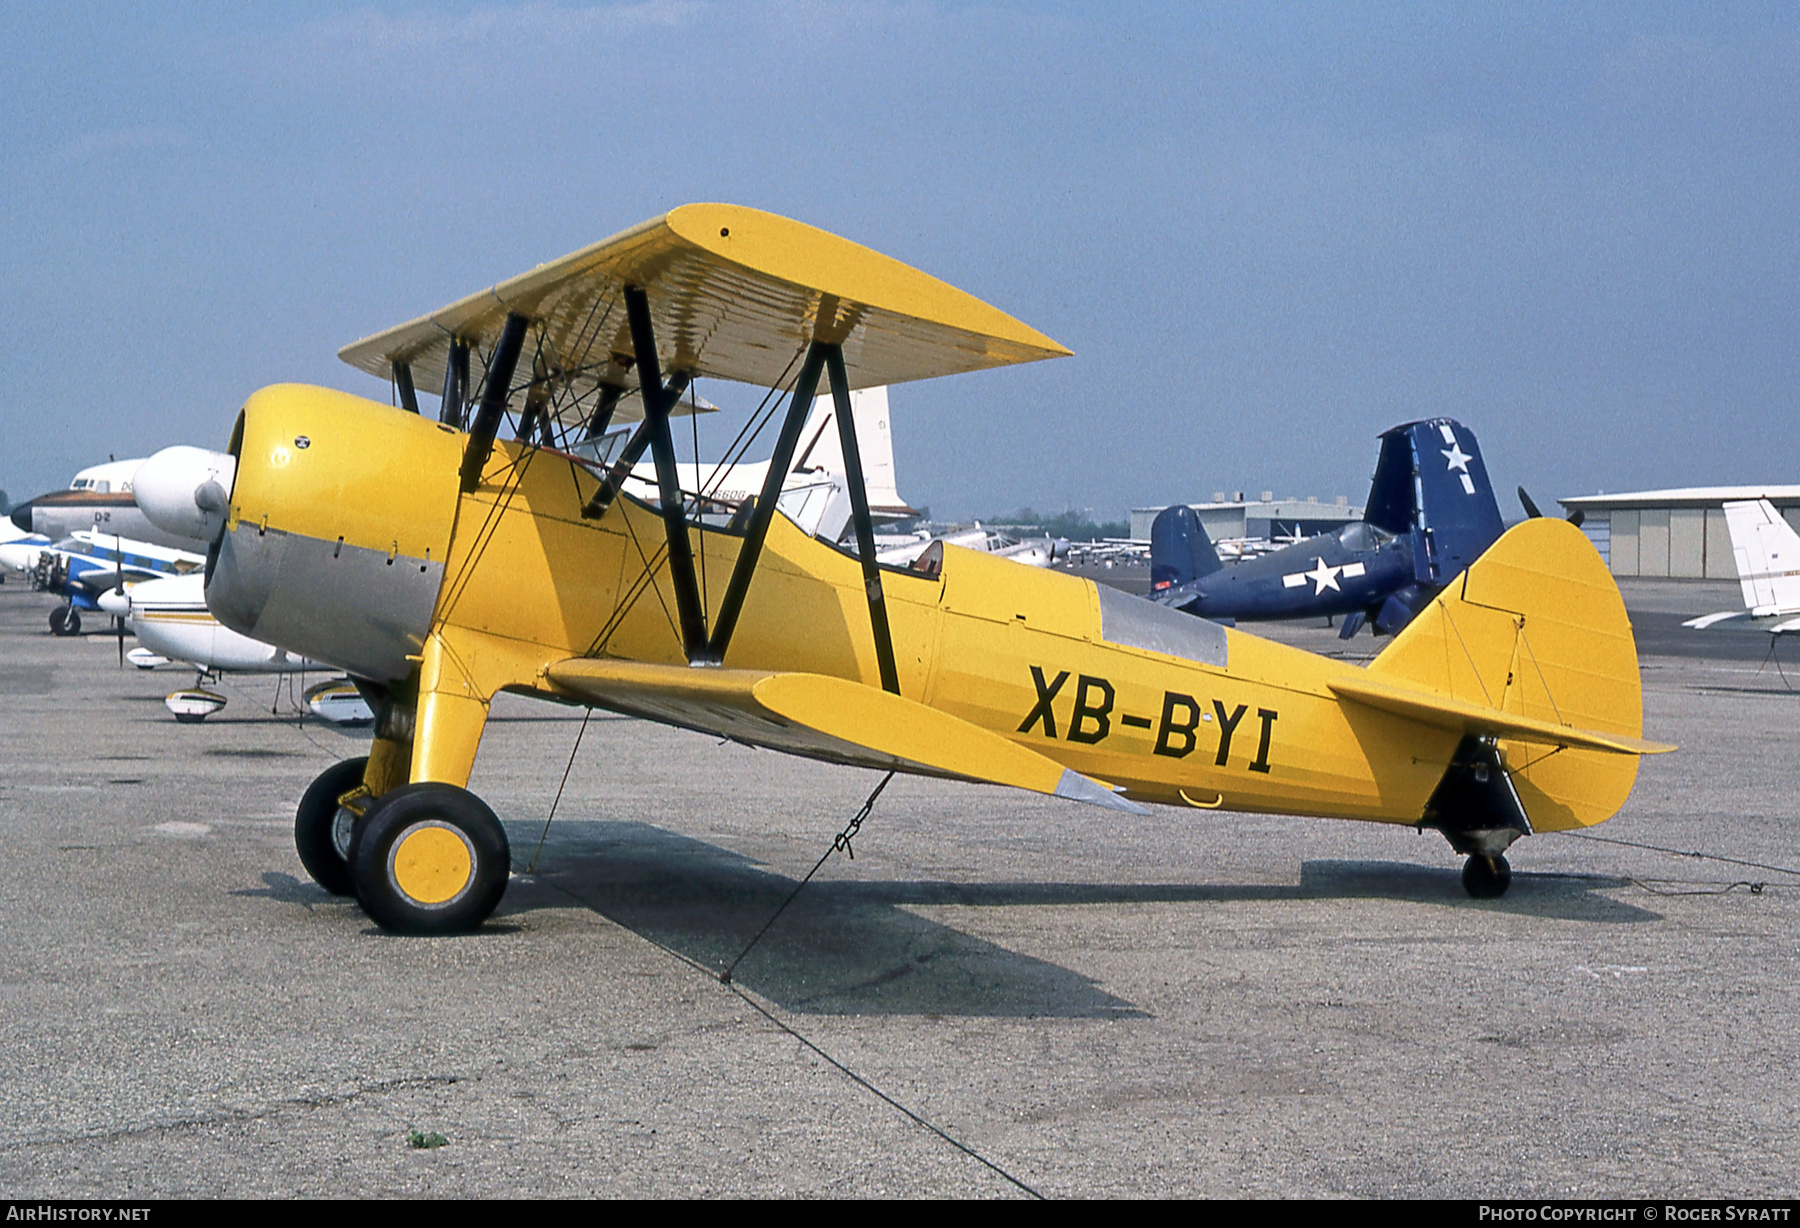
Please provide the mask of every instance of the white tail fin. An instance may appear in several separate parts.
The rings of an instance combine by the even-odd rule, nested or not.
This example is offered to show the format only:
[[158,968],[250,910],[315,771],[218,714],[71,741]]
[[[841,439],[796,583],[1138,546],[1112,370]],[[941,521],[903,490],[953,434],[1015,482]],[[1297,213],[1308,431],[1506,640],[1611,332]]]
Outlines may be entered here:
[[1800,611],[1800,536],[1767,499],[1727,502],[1724,506],[1745,604],[1756,616]]
[[[872,515],[882,519],[897,519],[917,514],[897,493],[887,391],[884,386],[855,391],[850,394],[860,460]],[[832,397],[822,392],[816,401],[796,447],[794,469],[796,473],[812,471],[830,475],[843,475],[845,466]]]

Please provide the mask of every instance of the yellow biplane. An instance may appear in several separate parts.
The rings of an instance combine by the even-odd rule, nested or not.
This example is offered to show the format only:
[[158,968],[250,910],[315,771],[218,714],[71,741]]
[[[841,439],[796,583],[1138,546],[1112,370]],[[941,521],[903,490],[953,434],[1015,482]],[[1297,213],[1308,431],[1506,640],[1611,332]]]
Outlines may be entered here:
[[[617,711],[826,761],[1008,786],[1138,812],[1142,804],[1349,818],[1438,828],[1467,859],[1463,881],[1476,897],[1503,893],[1511,875],[1503,853],[1518,835],[1597,824],[1615,813],[1633,787],[1639,755],[1669,749],[1643,740],[1637,654],[1618,590],[1585,536],[1562,521],[1531,520],[1510,531],[1365,668],[1262,640],[1063,574],[940,545],[907,569],[877,564],[851,409],[850,391],[1068,355],[1055,341],[950,285],[845,239],[756,209],[688,205],[341,352],[347,362],[391,381],[393,406],[313,386],[273,385],[248,398],[225,453],[152,459],[136,483],[164,518],[211,540],[207,603],[225,626],[352,672],[379,713],[371,753],[325,771],[300,803],[295,839],[313,877],[398,932],[454,932],[478,926],[500,902],[511,867],[505,830],[467,784],[493,696],[504,690]],[[698,377],[770,388],[760,421],[780,423],[763,495],[726,510],[680,485],[670,422]],[[776,510],[782,476],[822,380],[835,400],[853,512],[849,545],[810,538]],[[658,500],[621,494],[622,477],[647,449],[656,462]],[[602,464],[581,447],[634,416],[640,422],[621,456]],[[414,381],[442,381],[439,421],[420,415]]]

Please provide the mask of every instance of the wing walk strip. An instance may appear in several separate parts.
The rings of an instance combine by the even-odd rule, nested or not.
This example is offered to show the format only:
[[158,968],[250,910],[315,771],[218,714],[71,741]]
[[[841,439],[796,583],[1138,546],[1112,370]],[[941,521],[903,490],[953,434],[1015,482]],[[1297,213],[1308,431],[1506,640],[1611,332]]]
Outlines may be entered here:
[[1149,811],[1119,796],[1107,785],[1064,767],[1049,758],[969,722],[875,687],[824,675],[652,664],[603,659],[571,658],[550,667],[546,677],[555,686],[589,703],[792,753],[875,768],[1005,785],[1137,814]]
[[1589,730],[1510,712],[1440,694],[1368,678],[1353,677],[1332,680],[1326,685],[1341,698],[1423,723],[1468,734],[1502,736],[1613,753],[1638,755],[1668,753],[1677,747],[1628,735]]

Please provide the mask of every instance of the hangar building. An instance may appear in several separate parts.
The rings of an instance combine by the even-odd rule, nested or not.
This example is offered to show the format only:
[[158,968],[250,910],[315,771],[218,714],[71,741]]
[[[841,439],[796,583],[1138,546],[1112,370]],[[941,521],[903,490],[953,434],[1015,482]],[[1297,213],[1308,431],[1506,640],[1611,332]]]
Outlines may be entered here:
[[1800,531],[1800,486],[1783,486],[1728,486],[1685,488],[1563,498],[1557,501],[1569,512],[1580,510],[1586,516],[1582,526],[1616,576],[1641,576],[1732,579],[1738,578],[1722,504],[1728,501],[1767,498]]
[[[1213,502],[1190,504],[1199,517],[1208,537],[1214,541],[1227,539],[1304,537],[1338,529],[1347,523],[1362,520],[1363,509],[1349,506],[1346,496],[1337,496],[1335,503],[1325,504],[1314,498],[1274,500],[1272,492],[1263,492],[1260,500],[1246,501],[1240,491],[1236,500],[1227,500],[1223,492],[1215,492]],[[1130,509],[1130,532],[1132,539],[1148,542],[1153,520],[1167,505]]]

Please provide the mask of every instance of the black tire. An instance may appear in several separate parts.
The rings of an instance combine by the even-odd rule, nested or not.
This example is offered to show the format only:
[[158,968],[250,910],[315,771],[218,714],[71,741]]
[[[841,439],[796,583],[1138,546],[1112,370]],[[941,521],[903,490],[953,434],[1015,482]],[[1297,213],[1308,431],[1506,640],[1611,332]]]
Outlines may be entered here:
[[1511,870],[1505,856],[1486,857],[1477,855],[1469,857],[1463,869],[1463,883],[1468,894],[1475,899],[1493,899],[1502,897],[1510,886]]
[[80,634],[81,622],[79,612],[69,605],[62,605],[53,609],[48,616],[49,626],[53,634],[60,636],[74,636]]
[[295,827],[295,844],[300,859],[313,880],[332,894],[343,896],[355,893],[348,857],[348,852],[356,816],[339,806],[337,799],[362,783],[367,760],[364,756],[342,761],[327,769],[308,787],[297,808]]
[[424,782],[397,787],[374,802],[354,831],[349,858],[357,898],[367,914],[383,928],[396,933],[433,935],[466,933],[475,930],[497,908],[510,876],[510,847],[503,827],[488,806],[469,791],[447,784]]

